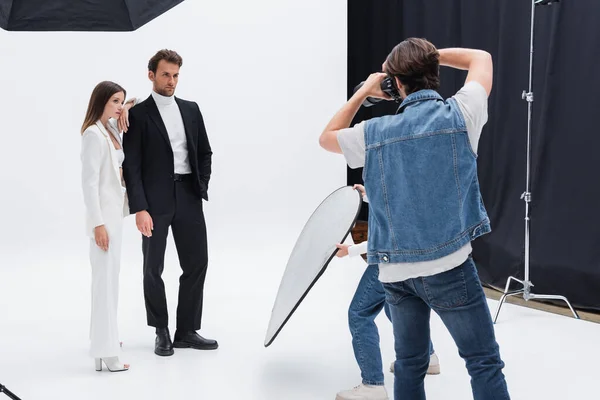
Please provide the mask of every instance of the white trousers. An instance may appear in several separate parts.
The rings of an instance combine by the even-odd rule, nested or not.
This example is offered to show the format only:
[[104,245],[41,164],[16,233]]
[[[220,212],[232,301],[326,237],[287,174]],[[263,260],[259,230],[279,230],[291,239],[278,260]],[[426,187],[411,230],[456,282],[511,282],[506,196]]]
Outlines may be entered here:
[[91,344],[90,355],[95,358],[119,356],[120,350],[120,345],[117,322],[117,316],[122,233],[122,220],[105,225],[109,239],[108,251],[104,251],[97,246],[93,238],[90,242],[90,261],[92,269],[92,287],[90,337]]

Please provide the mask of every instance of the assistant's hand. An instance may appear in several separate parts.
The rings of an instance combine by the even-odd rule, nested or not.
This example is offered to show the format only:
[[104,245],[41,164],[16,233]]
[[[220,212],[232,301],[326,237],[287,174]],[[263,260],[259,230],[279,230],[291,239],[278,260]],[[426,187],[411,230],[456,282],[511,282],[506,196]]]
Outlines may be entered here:
[[361,88],[356,92],[362,92],[362,95],[369,97],[380,98],[388,100],[391,100],[390,96],[389,96],[381,90],[381,84],[383,80],[387,77],[387,74],[379,72],[381,73],[374,73],[370,75]]
[[148,212],[146,210],[140,211],[136,213],[136,225],[138,229],[143,235],[147,237],[151,237],[153,228],[153,222],[152,218]]
[[338,249],[336,256],[341,258],[347,256],[348,254],[348,249],[350,246],[351,245],[340,244],[336,244],[336,246]]
[[366,196],[366,192],[364,186],[359,184],[355,184],[353,187],[353,189],[358,190],[360,193],[362,197]]
[[94,232],[95,238],[95,242],[99,248],[100,247],[103,251],[108,251],[109,241],[108,234],[104,225],[100,225],[100,226],[95,227]]

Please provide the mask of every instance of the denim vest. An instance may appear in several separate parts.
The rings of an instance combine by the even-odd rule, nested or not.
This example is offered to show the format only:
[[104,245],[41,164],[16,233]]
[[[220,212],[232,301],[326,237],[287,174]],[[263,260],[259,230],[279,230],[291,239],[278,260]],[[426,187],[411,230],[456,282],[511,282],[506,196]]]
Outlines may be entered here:
[[380,117],[366,121],[365,128],[366,155],[363,178],[369,202],[368,264],[417,262],[435,260],[455,252],[476,238],[491,231],[490,222],[481,197],[477,173],[476,155],[472,150],[463,116],[456,101],[451,98],[446,101],[434,90],[422,90],[411,94],[403,101],[396,115]]

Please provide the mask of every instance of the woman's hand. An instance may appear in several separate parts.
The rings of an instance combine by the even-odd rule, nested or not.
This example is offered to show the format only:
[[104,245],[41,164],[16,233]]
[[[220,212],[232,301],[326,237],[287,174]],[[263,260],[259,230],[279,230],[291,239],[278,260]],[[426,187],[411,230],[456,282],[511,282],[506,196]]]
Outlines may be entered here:
[[100,225],[100,226],[95,227],[94,231],[96,244],[104,251],[108,251],[109,241],[108,234],[104,225]]
[[129,111],[134,105],[134,100],[131,100],[123,106],[120,117],[119,116],[118,123],[118,128],[121,132],[125,133],[128,131],[129,125]]

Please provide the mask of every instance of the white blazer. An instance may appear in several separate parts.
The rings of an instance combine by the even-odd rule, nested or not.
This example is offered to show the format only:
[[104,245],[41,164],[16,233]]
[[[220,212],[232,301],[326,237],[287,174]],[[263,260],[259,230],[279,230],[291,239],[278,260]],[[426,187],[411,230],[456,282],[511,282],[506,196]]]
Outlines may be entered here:
[[110,225],[122,222],[122,218],[129,215],[128,199],[123,187],[116,151],[110,137],[111,133],[122,145],[122,140],[118,132],[115,121],[110,120],[110,134],[100,121],[86,129],[82,136],[81,158],[82,166],[82,184],[83,194],[86,211],[86,234],[94,238],[94,228],[101,225]]

